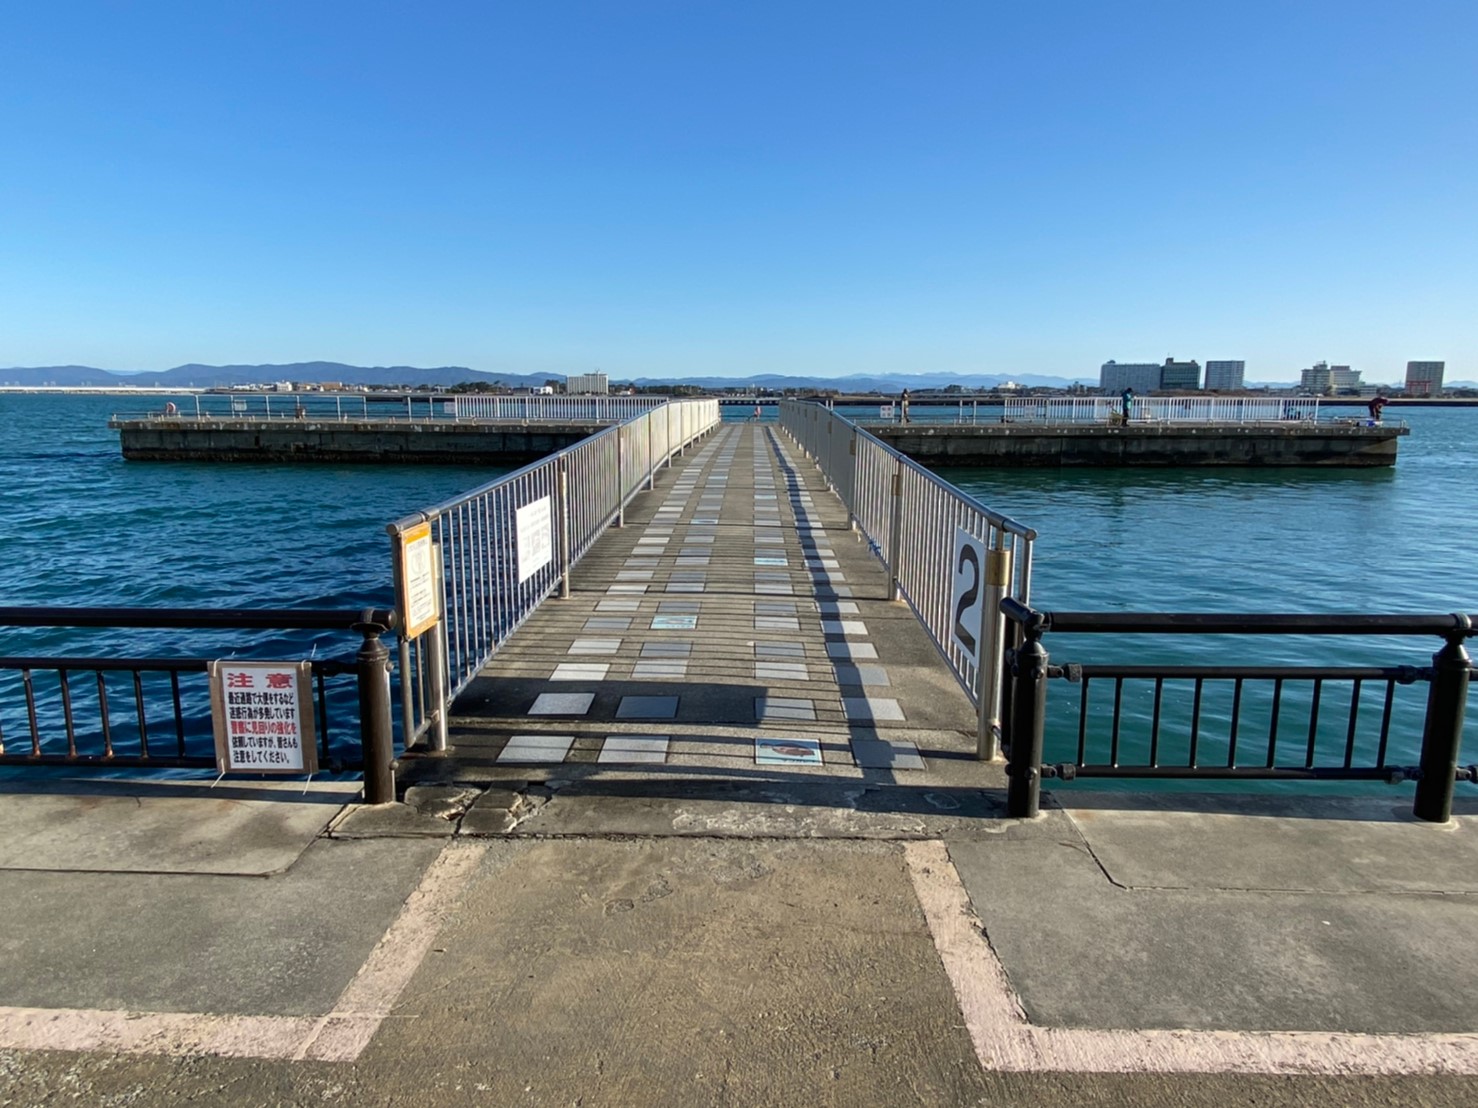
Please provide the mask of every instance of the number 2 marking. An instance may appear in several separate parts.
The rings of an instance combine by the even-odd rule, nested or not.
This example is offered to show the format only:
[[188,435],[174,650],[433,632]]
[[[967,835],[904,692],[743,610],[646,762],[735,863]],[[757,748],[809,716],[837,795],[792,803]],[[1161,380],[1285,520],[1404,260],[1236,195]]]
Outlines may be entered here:
[[963,545],[960,550],[957,572],[964,570],[967,562],[973,569],[972,583],[961,595],[955,614],[954,633],[961,642],[968,644],[967,649],[972,656],[976,653],[977,643],[975,636],[966,629],[962,621],[963,615],[974,606],[979,594],[981,572],[978,553],[972,545]]

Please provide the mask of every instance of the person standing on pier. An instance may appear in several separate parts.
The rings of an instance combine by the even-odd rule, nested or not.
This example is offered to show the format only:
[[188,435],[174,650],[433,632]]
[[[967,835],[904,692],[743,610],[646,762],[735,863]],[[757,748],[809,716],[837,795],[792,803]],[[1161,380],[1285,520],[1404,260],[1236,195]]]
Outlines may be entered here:
[[910,399],[909,392],[906,388],[902,390],[900,398],[900,422],[906,424],[910,422]]
[[1135,399],[1135,395],[1131,387],[1126,387],[1121,395],[1122,415],[1123,424],[1127,425],[1130,421],[1132,417],[1132,410]]
[[1377,394],[1369,403],[1368,408],[1371,419],[1378,424],[1382,421],[1382,411],[1387,402],[1386,397]]

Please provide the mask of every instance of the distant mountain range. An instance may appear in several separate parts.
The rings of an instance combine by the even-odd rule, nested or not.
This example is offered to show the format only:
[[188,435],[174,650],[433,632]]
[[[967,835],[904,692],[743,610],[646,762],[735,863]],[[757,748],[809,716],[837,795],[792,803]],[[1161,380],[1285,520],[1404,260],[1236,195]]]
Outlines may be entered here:
[[[285,382],[338,382],[348,385],[403,386],[447,386],[469,382],[498,383],[512,387],[535,387],[561,375],[542,373],[535,374],[491,373],[458,366],[422,367],[399,366],[367,367],[331,362],[308,362],[277,365],[216,365],[188,364],[161,371],[119,372],[83,366],[24,367],[0,368],[0,386],[210,388]],[[1065,387],[1077,380],[1096,383],[1096,378],[1073,379],[1029,374],[1018,376],[941,373],[921,373],[833,378],[763,374],[740,378],[702,377],[640,377],[629,383],[650,387],[681,384],[714,389],[745,387],[773,389],[833,389],[858,393],[932,389],[956,385],[966,388],[988,388],[1013,380],[1026,386]]]
[[[276,365],[183,365],[161,371],[110,371],[82,365],[0,368],[0,386],[214,388],[238,385],[264,385],[283,381],[390,387],[427,385],[441,387],[471,382],[498,383],[512,388],[537,387],[562,375],[546,373],[523,374],[479,371],[466,367],[356,366],[334,362],[317,361]],[[1030,387],[1064,388],[1073,383],[1097,385],[1097,376],[1064,377],[1039,375],[962,374],[939,372],[906,374],[854,375],[836,378],[769,374],[741,377],[639,377],[629,382],[640,386],[689,385],[707,389],[757,388],[770,389],[834,389],[847,393],[896,393],[905,388],[918,391],[957,385],[965,389],[990,388],[1011,381]],[[1252,387],[1289,388],[1294,382],[1261,382]],[[1478,387],[1473,381],[1448,381],[1448,387]]]

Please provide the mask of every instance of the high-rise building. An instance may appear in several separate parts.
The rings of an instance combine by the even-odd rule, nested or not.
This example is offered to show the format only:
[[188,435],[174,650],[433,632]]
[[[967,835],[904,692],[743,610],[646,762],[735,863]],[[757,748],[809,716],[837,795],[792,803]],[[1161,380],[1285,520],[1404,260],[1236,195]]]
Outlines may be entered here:
[[1138,393],[1148,393],[1158,390],[1161,386],[1162,366],[1152,363],[1119,363],[1111,360],[1101,365],[1100,390],[1107,393],[1118,393],[1129,387]]
[[1445,361],[1409,361],[1406,368],[1405,391],[1410,396],[1432,396],[1440,394],[1443,388]]
[[1245,360],[1209,360],[1206,364],[1206,372],[1205,389],[1215,391],[1235,391],[1245,388]]
[[598,372],[567,376],[566,383],[566,391],[570,394],[599,394],[603,395],[608,393],[608,379],[606,374]]
[[1358,391],[1362,387],[1360,371],[1354,371],[1348,366],[1331,366],[1322,361],[1301,372],[1300,390],[1316,395],[1326,395]]
[[1164,390],[1199,390],[1201,366],[1195,360],[1179,361],[1167,357],[1161,372],[1160,388]]

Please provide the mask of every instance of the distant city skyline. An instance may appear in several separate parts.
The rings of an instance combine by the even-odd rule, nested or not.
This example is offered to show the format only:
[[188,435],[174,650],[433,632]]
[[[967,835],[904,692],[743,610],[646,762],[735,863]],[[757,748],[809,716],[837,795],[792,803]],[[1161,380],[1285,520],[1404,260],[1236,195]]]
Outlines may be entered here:
[[1474,122],[1478,5],[1435,0],[1129,6],[1070,0],[1044,7],[944,3],[906,11],[894,4],[582,5],[407,4],[254,6],[76,2],[13,6],[0,47],[1,213],[0,366],[89,365],[121,370],[325,360],[620,378],[786,374],[831,378],[921,371],[1092,379],[1105,360],[1244,360],[1247,381],[1290,381],[1319,360],[1360,369],[1366,382],[1401,383],[1408,361],[1443,360],[1448,381],[1478,379]]

